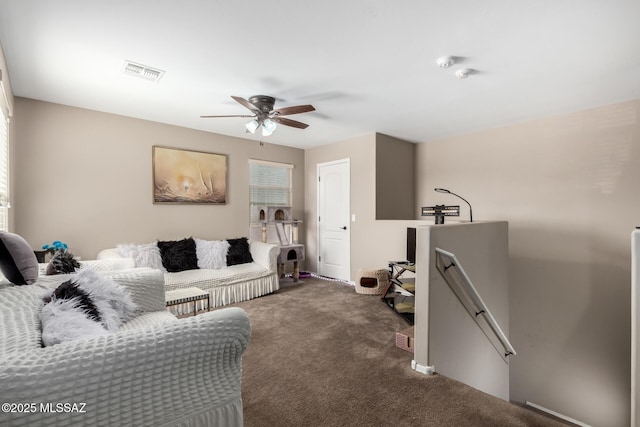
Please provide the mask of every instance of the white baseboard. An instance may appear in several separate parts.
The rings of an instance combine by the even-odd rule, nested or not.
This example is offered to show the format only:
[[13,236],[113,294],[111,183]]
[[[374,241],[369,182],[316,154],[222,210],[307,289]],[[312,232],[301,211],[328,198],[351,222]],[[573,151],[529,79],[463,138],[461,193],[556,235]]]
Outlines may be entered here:
[[414,361],[416,360],[412,360],[411,363],[411,368],[417,372],[422,373],[427,375],[431,375],[435,373],[435,367],[433,366],[424,366],[419,364]]
[[579,421],[567,416],[554,411],[529,401],[525,401],[525,405],[531,407],[540,411],[551,415],[555,417],[581,427],[592,427],[585,423]]

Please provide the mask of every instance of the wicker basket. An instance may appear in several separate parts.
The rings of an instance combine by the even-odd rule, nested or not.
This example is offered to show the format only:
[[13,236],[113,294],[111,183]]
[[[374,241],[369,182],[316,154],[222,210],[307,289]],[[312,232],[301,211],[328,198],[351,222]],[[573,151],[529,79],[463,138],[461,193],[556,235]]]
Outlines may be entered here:
[[360,294],[373,295],[381,295],[389,283],[389,273],[387,269],[359,269],[357,280],[355,286],[356,292]]

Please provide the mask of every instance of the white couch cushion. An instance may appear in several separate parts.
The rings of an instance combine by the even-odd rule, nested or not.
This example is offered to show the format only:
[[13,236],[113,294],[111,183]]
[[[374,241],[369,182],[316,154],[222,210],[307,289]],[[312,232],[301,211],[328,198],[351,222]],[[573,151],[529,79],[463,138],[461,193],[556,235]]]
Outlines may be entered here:
[[212,287],[229,285],[259,278],[269,275],[271,272],[262,266],[256,263],[247,263],[230,266],[219,270],[203,269],[190,270],[165,274],[165,285],[168,290],[194,286],[204,289],[208,289]]
[[7,355],[8,353],[29,351],[41,346],[40,311],[43,305],[43,296],[51,291],[48,287],[40,285],[37,282],[28,286],[6,286],[0,289],[0,355]]
[[135,262],[132,258],[110,258],[112,259],[94,260],[80,261],[80,268],[90,268],[96,271],[100,271],[102,272],[116,270],[132,269],[136,267]]
[[133,268],[135,269],[118,270],[103,272],[102,274],[113,279],[118,284],[125,287],[129,292],[134,302],[139,308],[140,312],[145,313],[165,310],[165,299],[164,276],[162,272],[156,269],[144,268]]
[[172,322],[178,321],[179,319],[168,311],[160,311],[156,312],[146,313],[139,316],[122,325],[118,330],[124,331],[133,330],[141,328],[150,327],[155,325],[164,324]]

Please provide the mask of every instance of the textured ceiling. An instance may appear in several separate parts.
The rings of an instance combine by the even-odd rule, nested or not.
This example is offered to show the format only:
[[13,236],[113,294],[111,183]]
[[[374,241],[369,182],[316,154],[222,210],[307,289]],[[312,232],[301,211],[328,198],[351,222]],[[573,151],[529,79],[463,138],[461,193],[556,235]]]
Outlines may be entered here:
[[[416,143],[632,99],[640,98],[640,1],[611,0],[471,1],[379,0],[321,1],[143,0],[90,1],[82,0],[1,0],[0,5],[0,42],[3,46],[15,95],[272,143],[304,148],[340,141],[376,131]],[[231,94],[246,98],[259,94],[275,96],[277,107],[311,103],[317,111],[289,117],[311,125],[305,130],[280,126],[269,138],[244,133],[244,118],[200,119],[204,114],[245,114],[249,112],[230,98]],[[120,73],[125,59],[167,71],[157,84]],[[443,55],[456,56],[460,62],[447,69],[440,69],[435,62]],[[454,72],[463,66],[476,71],[466,80],[456,79]]]

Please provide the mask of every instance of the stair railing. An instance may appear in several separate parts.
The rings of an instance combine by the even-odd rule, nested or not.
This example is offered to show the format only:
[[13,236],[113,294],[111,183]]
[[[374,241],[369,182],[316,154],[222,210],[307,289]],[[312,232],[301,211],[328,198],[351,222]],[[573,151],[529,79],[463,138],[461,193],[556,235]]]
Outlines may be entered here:
[[454,254],[446,251],[439,248],[435,248],[436,254],[436,266],[447,283],[457,297],[506,363],[508,363],[508,357],[517,354],[515,350],[491,313],[459,261]]

